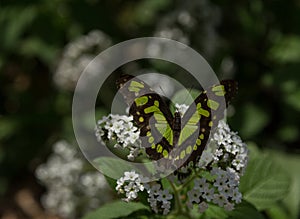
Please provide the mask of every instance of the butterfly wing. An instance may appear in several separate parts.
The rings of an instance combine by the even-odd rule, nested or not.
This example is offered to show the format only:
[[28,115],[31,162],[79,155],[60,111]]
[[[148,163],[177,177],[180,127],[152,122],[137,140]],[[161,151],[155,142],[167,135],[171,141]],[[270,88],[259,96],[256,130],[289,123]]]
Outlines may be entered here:
[[164,157],[167,158],[169,154],[173,147],[173,132],[172,128],[173,124],[173,116],[169,109],[169,108],[165,101],[155,92],[150,88],[150,86],[143,81],[137,78],[130,75],[124,75],[117,81],[117,85],[126,102],[130,106],[129,114],[133,116],[134,121],[140,130],[140,134],[143,147],[146,147],[146,152],[152,159],[157,160]]
[[191,162],[196,165],[209,139],[210,133],[217,125],[219,120],[224,117],[224,112],[229,102],[237,91],[237,83],[231,80],[222,81],[220,85],[216,85],[201,93],[195,100],[184,115],[181,121],[181,129],[179,135],[174,135],[174,126],[179,125],[174,120],[173,116],[164,100],[156,93],[143,81],[135,77],[129,75],[125,75],[116,82],[127,103],[130,107],[129,113],[133,116],[135,122],[140,129],[140,133],[142,144],[146,149],[146,152],[152,159],[157,160],[161,158],[165,158],[172,159],[176,167],[188,166]]
[[237,83],[232,80],[226,80],[217,85],[213,86],[207,90],[202,92],[195,100],[193,104],[189,107],[187,111],[184,115],[182,119],[182,126],[180,134],[178,141],[177,152],[178,156],[176,157],[175,162],[178,167],[185,166],[192,162],[194,165],[198,162],[205,147],[209,139],[211,131],[214,131],[219,121],[224,118],[224,114],[225,110],[232,98],[236,95],[237,91]]

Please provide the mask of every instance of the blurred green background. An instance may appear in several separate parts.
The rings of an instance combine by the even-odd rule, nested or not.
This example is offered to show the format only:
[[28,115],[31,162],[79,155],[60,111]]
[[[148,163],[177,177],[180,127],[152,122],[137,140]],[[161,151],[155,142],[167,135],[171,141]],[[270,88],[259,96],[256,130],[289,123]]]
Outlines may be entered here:
[[[62,138],[74,142],[71,120],[71,108],[73,91],[77,76],[64,75],[68,69],[66,62],[71,63],[84,53],[89,54],[96,54],[109,46],[132,38],[148,36],[162,36],[186,43],[205,57],[220,78],[233,78],[239,82],[239,93],[233,104],[229,121],[233,130],[238,131],[244,141],[253,142],[265,150],[271,150],[285,157],[299,161],[300,145],[300,2],[279,0],[273,1],[252,0],[242,1],[216,0],[212,1],[198,0],[185,1],[157,0],[124,1],[116,0],[28,0],[10,1],[0,0],[0,196],[0,217],[7,210],[15,212],[15,218],[30,218],[19,205],[15,198],[21,188],[27,188],[32,192],[34,200],[38,200],[44,189],[37,182],[34,176],[34,171],[38,164],[43,163],[51,151],[52,143]],[[96,48],[84,41],[83,36],[94,30],[99,30],[101,34],[95,41],[103,44]],[[98,104],[103,112],[108,108],[111,100],[100,99]],[[153,63],[152,69],[172,71],[168,66],[163,68],[158,64]],[[89,52],[79,47],[85,43],[91,48]],[[72,56],[72,48],[67,47],[72,43],[78,47]],[[298,162],[294,162],[295,169],[300,166]],[[84,56],[89,61],[90,56]]]

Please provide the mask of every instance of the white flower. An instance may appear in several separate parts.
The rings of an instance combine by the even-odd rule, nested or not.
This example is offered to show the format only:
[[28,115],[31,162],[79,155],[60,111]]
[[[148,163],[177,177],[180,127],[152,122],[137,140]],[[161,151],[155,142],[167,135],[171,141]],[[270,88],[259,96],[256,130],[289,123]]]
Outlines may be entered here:
[[115,122],[114,122],[111,128],[115,133],[120,133],[123,128],[124,121],[120,120]]
[[138,188],[136,187],[134,182],[129,182],[125,187],[124,185],[124,190],[127,192],[135,191],[136,193],[138,190]]
[[131,161],[134,161],[135,157],[133,153],[129,152],[131,153],[126,157]]
[[145,188],[144,183],[142,183],[140,178],[138,178],[135,182],[136,186],[139,191],[143,191]]
[[221,195],[222,195],[227,199],[233,195],[233,189],[226,185],[224,186],[223,186],[222,190],[219,190]]
[[199,190],[193,189],[187,192],[188,199],[190,203],[198,203],[200,202],[200,198],[201,192],[200,194]]
[[194,180],[194,188],[197,189],[202,192],[203,188],[208,186],[206,182],[206,178],[202,177],[204,178],[199,178],[201,179],[198,178]]
[[148,196],[150,197],[146,200],[149,202],[150,206],[155,213],[158,213],[157,204],[157,199],[153,197],[155,196]]
[[159,201],[160,201],[164,203],[165,202],[167,202],[172,199],[173,196],[168,192],[170,191],[166,189],[160,192],[159,193],[157,199]]
[[219,157],[223,155],[223,151],[221,149],[217,149],[215,152],[215,155]]
[[163,215],[166,215],[170,212],[171,204],[169,201],[166,201],[162,203],[161,207],[163,210]]
[[221,169],[220,168],[217,174],[217,177],[221,179],[219,180],[223,180],[226,181],[227,177],[227,172]]
[[233,190],[232,199],[233,200],[237,203],[240,203],[242,199],[242,195],[238,190],[238,188],[236,188]]
[[100,30],[93,30],[86,35],[82,36],[75,40],[69,43],[64,49],[63,54],[57,69],[53,77],[55,85],[59,88],[63,90],[74,90],[74,89],[81,74],[90,62],[102,51],[107,48],[111,45],[111,41],[109,37]]
[[207,207],[208,209],[208,204],[205,202],[203,201],[199,204],[198,209],[199,207],[199,212],[202,213],[205,211],[206,211]]
[[[161,188],[161,185],[157,183],[156,183],[153,185],[148,187],[148,190],[149,198],[147,199],[153,211],[157,213],[160,212],[161,212],[165,215],[169,213],[171,207],[171,203],[170,200],[174,197],[169,192],[167,189],[163,190],[159,189]],[[160,208],[157,207],[160,206]]]
[[224,206],[224,209],[228,211],[232,211],[234,208],[234,204],[232,203],[227,202]]
[[148,193],[156,195],[159,195],[161,186],[160,184],[156,184],[152,186],[148,192]]
[[210,144],[216,143],[218,146],[214,154],[214,163],[218,164],[220,162],[225,162],[227,163],[236,170],[242,175],[243,174],[248,161],[248,151],[245,144],[241,141],[240,137],[238,136],[236,132],[232,132],[229,127],[225,122],[221,120],[218,124],[218,128],[214,134]]
[[[85,187],[85,193],[92,197],[95,195],[100,188],[103,189],[107,189],[105,178],[104,176],[97,171],[94,172],[90,171],[91,172],[84,173],[79,179],[82,186]],[[97,200],[96,198],[95,202]]]
[[138,194],[136,194],[140,191],[138,186],[135,186],[137,185],[133,182],[129,182],[129,184],[125,186],[124,185],[124,189],[126,193],[126,199],[124,200],[129,201],[135,199],[136,199]]
[[175,108],[177,109],[181,116],[182,117],[185,113],[189,107],[189,106],[185,104],[181,104],[175,103]]
[[95,130],[95,134],[99,142],[105,143],[105,141],[114,141],[115,143],[114,148],[123,149],[128,148],[130,152],[127,156],[128,159],[132,161],[138,156],[141,149],[140,132],[138,128],[133,125],[133,117],[131,116],[120,115],[114,114],[110,114],[109,116],[105,117],[98,121]]
[[131,143],[132,144],[133,144],[137,141],[139,137],[139,133],[137,132],[131,132],[126,140],[126,141]]
[[240,177],[238,173],[239,172],[236,172],[233,168],[229,167],[226,168],[227,175],[227,179],[228,177],[229,181],[239,181]]
[[214,136],[214,140],[220,145],[226,145],[226,141],[224,135],[219,134],[218,136],[218,133],[215,133]]
[[224,178],[217,178],[214,183],[213,185],[218,188],[219,191],[222,191],[226,185],[226,182],[225,184]]
[[129,180],[133,181],[139,177],[140,176],[136,173],[134,172],[136,171],[131,171],[129,172],[125,172],[124,175],[124,180],[127,181],[125,180]]
[[124,183],[125,183],[124,177],[122,177],[118,179],[117,182],[116,190],[120,193],[124,193],[122,192],[125,190],[121,189],[122,188]]
[[[75,146],[69,144],[65,141],[58,141],[53,147],[53,152],[48,159],[46,163],[40,165],[36,170],[36,177],[47,187],[47,193],[42,196],[42,203],[45,209],[66,218],[77,218],[82,214],[98,207],[102,204],[112,199],[112,195],[103,175],[95,170],[93,171],[86,172],[85,167],[88,165]],[[89,200],[84,202],[80,200]]]
[[235,166],[237,170],[239,170],[244,166],[242,162],[238,159],[234,159],[232,163],[233,165],[234,166]]
[[213,199],[215,191],[213,188],[208,189],[203,195],[203,199],[204,198],[209,202]]
[[120,193],[122,194],[125,193],[126,198],[122,199],[128,202],[129,201],[136,199],[138,195],[138,192],[143,191],[145,187],[144,188],[144,184],[141,181],[141,176],[134,171],[129,171],[131,172],[125,172],[123,177],[119,178],[117,181],[117,185],[115,189]]
[[213,160],[213,154],[211,152],[207,151],[203,151],[202,156],[201,154],[201,159],[199,161],[198,166],[200,167],[204,167],[208,164]]
[[[124,121],[124,125],[123,127],[126,132],[128,132],[132,131],[133,128],[133,131],[137,130],[137,127],[134,126],[132,122],[133,121],[133,117],[131,116],[127,117],[129,118],[122,117],[122,118]],[[132,118],[131,119],[131,120],[128,119]]]
[[218,194],[214,194],[213,203],[217,204],[221,207],[223,207],[226,202],[227,204],[227,199],[222,195]]

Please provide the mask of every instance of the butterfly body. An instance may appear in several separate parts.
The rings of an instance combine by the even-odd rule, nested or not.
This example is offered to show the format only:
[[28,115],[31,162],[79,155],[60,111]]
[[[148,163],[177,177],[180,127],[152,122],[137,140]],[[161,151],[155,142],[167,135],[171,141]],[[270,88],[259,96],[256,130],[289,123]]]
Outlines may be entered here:
[[173,128],[173,133],[174,137],[173,142],[174,145],[177,145],[181,130],[181,116],[179,112],[177,110],[174,114],[173,125],[172,130]]
[[150,86],[143,81],[130,75],[123,75],[117,82],[120,91],[129,107],[129,114],[133,116],[134,121],[140,130],[140,137],[142,142],[142,146],[145,147],[147,155],[154,160],[160,160],[168,166],[172,165],[178,167],[186,166],[190,164],[195,165],[198,161],[209,139],[210,133],[217,125],[218,121],[224,117],[224,112],[228,103],[235,94],[237,90],[237,86],[236,82],[230,80],[226,81],[222,81],[220,85],[216,85],[201,93],[189,107],[182,117],[178,111],[172,114],[167,104],[159,94],[152,90]]

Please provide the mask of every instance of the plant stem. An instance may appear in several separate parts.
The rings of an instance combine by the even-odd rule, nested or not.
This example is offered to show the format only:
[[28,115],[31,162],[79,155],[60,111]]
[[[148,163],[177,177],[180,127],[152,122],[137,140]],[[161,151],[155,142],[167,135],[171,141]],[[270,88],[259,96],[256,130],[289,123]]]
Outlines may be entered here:
[[186,181],[178,187],[178,190],[181,190],[191,182],[196,176],[197,175],[194,175],[191,177]]
[[185,211],[181,201],[180,198],[180,192],[181,188],[175,186],[172,181],[168,179],[168,181],[170,184],[172,188],[174,193],[175,203],[175,208],[176,210],[174,214],[177,215],[184,215],[188,218],[192,218],[191,217],[188,213],[188,212]]
[[199,176],[199,172],[201,171],[193,171],[194,175],[193,173],[192,176],[182,184],[178,187],[178,190],[180,190],[184,188],[186,186],[197,177]]

